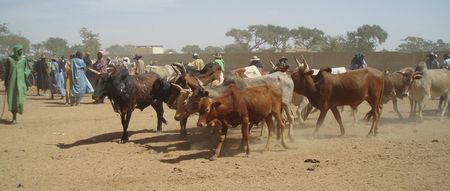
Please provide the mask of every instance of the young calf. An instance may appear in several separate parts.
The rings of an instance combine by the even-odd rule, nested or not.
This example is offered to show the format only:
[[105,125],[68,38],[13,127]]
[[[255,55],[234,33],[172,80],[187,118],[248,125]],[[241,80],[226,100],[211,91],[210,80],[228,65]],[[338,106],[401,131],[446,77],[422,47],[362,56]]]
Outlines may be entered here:
[[243,137],[241,144],[241,148],[246,144],[246,155],[248,156],[250,152],[248,137],[248,129],[250,123],[257,123],[263,120],[266,122],[269,128],[269,134],[266,146],[266,150],[268,150],[273,129],[273,125],[272,116],[277,120],[278,127],[281,131],[281,142],[284,148],[287,148],[284,139],[284,129],[285,125],[281,117],[282,106],[280,89],[267,85],[241,89],[237,88],[235,84],[231,84],[222,96],[213,98],[204,97],[200,99],[199,106],[200,105],[198,126],[203,127],[208,124],[214,127],[217,126],[222,126],[221,133],[215,154],[211,159],[214,159],[219,156],[221,149],[227,133],[228,128],[242,125],[242,130],[241,130]]

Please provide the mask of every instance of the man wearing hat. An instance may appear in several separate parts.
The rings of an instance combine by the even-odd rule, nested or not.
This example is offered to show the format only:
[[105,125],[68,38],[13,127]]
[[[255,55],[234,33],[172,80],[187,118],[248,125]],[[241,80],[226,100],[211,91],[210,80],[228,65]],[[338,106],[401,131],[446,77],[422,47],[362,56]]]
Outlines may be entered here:
[[222,57],[220,53],[216,53],[214,56],[214,62],[212,63],[219,65],[222,72],[226,71],[224,69],[224,60],[223,62]]
[[200,57],[199,59],[199,55],[198,53],[194,53],[193,55],[193,59],[194,59],[192,62],[188,63],[188,67],[189,66],[194,69],[198,71],[201,71],[204,67],[205,66],[204,62]]
[[289,60],[287,58],[283,56],[284,57],[282,57],[279,59],[277,64],[276,65],[277,69],[278,67],[281,72],[286,72],[290,67],[290,66],[287,61]]
[[141,59],[142,57],[141,55],[135,54],[135,57],[133,59],[137,61],[135,62],[136,68],[136,75],[140,74],[144,74],[145,72],[145,64],[143,60]]
[[250,62],[249,66],[253,66],[252,65],[257,67],[259,69],[263,69],[263,64],[260,59],[261,58],[256,57],[258,56],[254,56],[250,59],[251,63]]
[[427,68],[430,69],[437,69],[439,68],[439,64],[437,60],[437,54],[436,54],[433,52],[432,52],[427,55],[426,65],[427,63]]

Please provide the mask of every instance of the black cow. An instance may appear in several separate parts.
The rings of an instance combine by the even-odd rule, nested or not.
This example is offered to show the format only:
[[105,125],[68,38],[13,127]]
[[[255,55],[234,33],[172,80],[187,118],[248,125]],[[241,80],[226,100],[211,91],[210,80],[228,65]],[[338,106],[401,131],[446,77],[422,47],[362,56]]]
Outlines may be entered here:
[[159,77],[156,73],[147,73],[133,76],[129,75],[127,69],[122,69],[106,74],[102,74],[98,82],[93,95],[93,99],[104,98],[106,95],[110,100],[114,111],[120,114],[123,128],[123,134],[120,142],[124,143],[129,140],[127,131],[129,122],[132,114],[135,108],[142,110],[151,105],[157,113],[157,132],[162,132],[162,123],[167,123],[163,116],[164,111],[163,108],[163,102],[167,103],[172,108],[181,89],[179,86],[168,83],[161,79]]

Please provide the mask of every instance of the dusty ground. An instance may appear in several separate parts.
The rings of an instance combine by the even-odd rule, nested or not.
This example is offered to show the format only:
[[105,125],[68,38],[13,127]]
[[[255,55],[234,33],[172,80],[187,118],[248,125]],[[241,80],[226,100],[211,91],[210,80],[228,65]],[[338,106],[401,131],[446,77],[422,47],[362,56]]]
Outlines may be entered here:
[[[74,107],[64,106],[62,100],[50,100],[46,97],[28,95],[25,104],[25,114],[18,117],[18,125],[7,125],[2,119],[0,126],[0,190],[450,190],[450,120],[447,116],[442,122],[433,114],[438,102],[431,101],[425,113],[424,123],[417,123],[413,120],[400,119],[393,113],[391,103],[385,105],[378,137],[366,138],[370,125],[362,121],[353,126],[348,109],[342,114],[347,133],[344,137],[338,137],[339,131],[337,125],[330,112],[317,138],[312,139],[311,135],[318,113],[313,114],[306,122],[306,128],[295,128],[295,142],[287,142],[291,148],[287,150],[274,146],[272,151],[262,152],[266,138],[258,139],[258,129],[254,129],[251,140],[252,153],[248,158],[237,150],[241,136],[239,128],[230,131],[225,143],[223,157],[216,161],[207,160],[212,154],[211,149],[215,144],[215,138],[202,129],[194,128],[197,116],[189,120],[188,128],[189,136],[185,141],[178,136],[178,123],[173,120],[173,111],[167,109],[165,115],[170,123],[163,127],[164,133],[155,134],[156,117],[151,107],[142,112],[135,111],[130,124],[130,141],[125,144],[117,144],[122,132],[119,117],[113,112],[110,104],[92,105],[89,97],[85,97],[81,106]],[[408,116],[409,104],[405,99],[399,106],[404,116]],[[362,104],[357,118],[361,119],[368,109],[367,104]],[[317,159],[320,163],[305,163],[305,159]],[[3,119],[11,119],[11,114],[6,112]],[[4,92],[0,96],[3,105]]]

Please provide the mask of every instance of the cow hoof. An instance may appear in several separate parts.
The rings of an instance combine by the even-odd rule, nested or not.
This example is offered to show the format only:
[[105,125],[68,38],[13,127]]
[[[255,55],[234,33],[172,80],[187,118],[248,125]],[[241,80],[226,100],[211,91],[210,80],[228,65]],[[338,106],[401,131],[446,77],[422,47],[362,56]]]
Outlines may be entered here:
[[128,140],[129,139],[124,140],[126,139],[122,139],[118,142],[121,144],[125,144]]
[[217,156],[215,155],[209,158],[210,161],[214,161],[217,160]]
[[157,134],[161,134],[163,132],[161,130],[157,130],[156,133]]
[[289,149],[289,147],[284,143],[282,143],[283,148],[285,149]]

